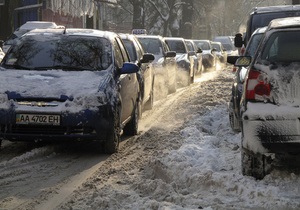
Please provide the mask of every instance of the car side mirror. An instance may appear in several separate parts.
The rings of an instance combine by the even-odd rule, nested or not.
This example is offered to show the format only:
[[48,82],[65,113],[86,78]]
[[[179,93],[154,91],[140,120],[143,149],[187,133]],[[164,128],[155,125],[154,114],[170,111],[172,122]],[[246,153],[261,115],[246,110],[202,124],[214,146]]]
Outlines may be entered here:
[[251,60],[251,56],[240,56],[236,61],[235,66],[242,67],[246,67],[250,65],[252,58]]
[[198,48],[197,53],[202,53],[203,52],[202,49]]
[[176,57],[176,52],[174,51],[170,51],[166,52],[166,57]]
[[227,59],[227,63],[234,65],[235,65],[236,62],[239,57],[240,56],[228,56]]
[[241,48],[242,47],[244,43],[242,34],[240,33],[239,33],[235,35],[234,42],[234,46],[238,48]]
[[155,58],[153,54],[149,53],[145,53],[144,55],[143,53],[143,56],[140,61],[140,63],[144,63],[153,62],[151,61],[155,60]]
[[238,67],[246,67],[250,65],[252,59],[251,56],[228,56],[227,58],[227,62],[234,65]]
[[128,62],[125,62],[122,67],[123,68],[119,69],[119,73],[122,74],[126,74],[137,73],[139,70],[139,66],[136,64]]

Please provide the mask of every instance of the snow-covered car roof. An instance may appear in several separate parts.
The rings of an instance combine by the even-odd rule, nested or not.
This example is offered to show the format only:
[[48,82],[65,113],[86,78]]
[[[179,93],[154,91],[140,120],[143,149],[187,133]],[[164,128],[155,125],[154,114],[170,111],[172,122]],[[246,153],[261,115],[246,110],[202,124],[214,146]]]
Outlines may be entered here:
[[113,32],[97,30],[93,29],[72,28],[63,29],[59,29],[55,28],[57,29],[35,29],[25,34],[26,36],[30,35],[41,34],[60,34],[64,33],[68,35],[72,35],[87,36],[101,37],[106,38],[110,40],[119,35]]
[[275,19],[271,21],[268,27],[268,31],[269,30],[272,28],[281,28],[296,27],[300,27],[300,17],[289,17],[285,18],[281,18]]
[[287,11],[291,11],[300,10],[300,6],[298,5],[279,5],[275,6],[259,7],[255,7],[252,12],[253,13],[263,13],[274,12]]
[[42,29],[47,28],[56,28],[57,26],[55,22],[41,21],[27,21],[27,22],[19,27],[19,30],[30,30],[38,28]]

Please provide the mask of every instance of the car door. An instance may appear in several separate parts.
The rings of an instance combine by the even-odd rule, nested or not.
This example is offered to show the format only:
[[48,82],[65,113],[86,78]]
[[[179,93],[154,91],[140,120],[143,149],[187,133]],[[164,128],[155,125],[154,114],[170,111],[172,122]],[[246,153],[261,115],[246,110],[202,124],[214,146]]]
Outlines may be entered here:
[[[131,115],[132,114],[134,109],[135,103],[138,97],[138,84],[136,74],[123,74],[121,75],[120,76],[119,82],[120,88],[120,92],[122,104],[121,115],[121,121],[123,122],[127,120]],[[117,37],[115,43],[114,42],[115,50],[115,56],[118,61],[119,68],[121,68],[124,62],[129,62],[129,58],[122,41]]]

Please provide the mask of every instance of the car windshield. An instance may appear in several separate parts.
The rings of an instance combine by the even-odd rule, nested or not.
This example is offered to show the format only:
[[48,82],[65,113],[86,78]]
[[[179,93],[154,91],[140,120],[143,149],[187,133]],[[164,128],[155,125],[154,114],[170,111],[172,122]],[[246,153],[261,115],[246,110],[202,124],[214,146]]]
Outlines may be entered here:
[[287,12],[275,12],[261,13],[257,13],[253,15],[252,25],[250,33],[251,34],[258,28],[260,28],[266,26],[270,23],[270,21],[274,19],[288,17],[299,16],[299,13],[296,11],[291,11]]
[[205,50],[210,50],[210,46],[208,42],[196,42],[197,45],[200,49]]
[[187,53],[184,45],[184,42],[180,40],[166,40],[166,42],[169,47],[171,51],[175,51],[177,53]]
[[189,51],[195,51],[195,50],[191,42],[186,42],[186,45]]
[[138,37],[139,40],[145,52],[154,54],[155,55],[161,55],[163,54],[162,45],[160,41],[161,40],[150,38],[146,38]]
[[286,63],[295,62],[300,62],[300,31],[281,31],[279,32],[274,32],[268,39],[263,50],[262,51],[261,59],[264,60],[271,62],[282,62]]
[[231,44],[223,43],[223,47],[228,51],[232,51],[233,50],[233,46]]
[[1,66],[8,68],[33,70],[52,69],[60,69],[72,71],[73,70],[103,70],[108,68],[112,62],[112,47],[109,41],[105,38],[81,36],[57,35],[50,34],[52,35],[29,35],[21,38],[18,42],[7,55]]
[[221,50],[221,49],[220,45],[216,44],[212,44],[212,47],[215,49],[220,52]]
[[246,56],[254,56],[255,53],[257,49],[261,39],[263,35],[264,34],[260,33],[258,34],[254,34],[247,45],[245,53]]

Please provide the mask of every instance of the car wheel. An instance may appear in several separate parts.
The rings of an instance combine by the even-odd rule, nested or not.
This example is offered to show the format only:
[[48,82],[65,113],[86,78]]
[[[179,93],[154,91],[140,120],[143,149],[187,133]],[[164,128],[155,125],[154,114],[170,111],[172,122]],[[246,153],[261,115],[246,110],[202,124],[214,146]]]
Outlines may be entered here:
[[114,114],[113,112],[113,118],[112,116],[111,124],[110,128],[111,128],[108,132],[106,141],[104,143],[104,152],[107,154],[111,154],[117,152],[119,147],[120,137],[120,132],[121,128],[120,121],[120,109],[118,108],[117,107]]
[[243,148],[241,150],[241,158],[242,174],[247,176],[251,176],[257,179],[263,179],[265,175],[267,175],[271,170],[271,166],[270,162],[267,161],[267,157],[261,154],[255,154]]
[[132,115],[131,119],[128,123],[124,128],[124,134],[127,135],[133,136],[137,134],[138,132],[138,126],[140,111],[140,104],[139,99],[136,104],[133,112]]

